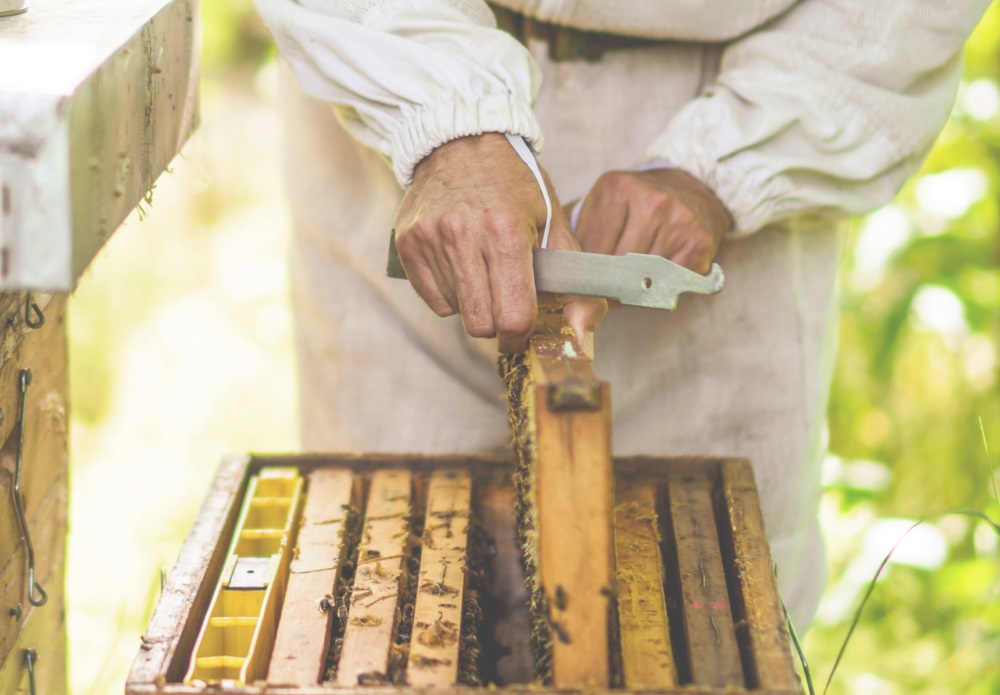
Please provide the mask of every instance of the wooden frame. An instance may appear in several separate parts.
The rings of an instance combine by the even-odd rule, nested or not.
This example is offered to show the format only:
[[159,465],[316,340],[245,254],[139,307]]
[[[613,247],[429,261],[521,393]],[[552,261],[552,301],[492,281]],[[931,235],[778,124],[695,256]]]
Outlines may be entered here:
[[[623,494],[617,504],[628,503],[627,490],[636,481],[653,486],[660,511],[660,530],[664,538],[684,538],[683,530],[677,530],[662,508],[682,493],[671,489],[673,484],[691,485],[686,476],[708,484],[718,536],[715,552],[728,559],[737,551],[741,562],[725,561],[726,603],[734,621],[741,667],[747,674],[747,685],[719,686],[691,682],[695,669],[688,667],[684,686],[627,687],[628,692],[679,695],[690,693],[788,695],[800,693],[778,598],[751,472],[745,461],[712,459],[669,460],[643,457],[615,459],[615,470]],[[191,695],[206,693],[209,689],[179,684],[185,667],[184,649],[191,649],[192,627],[207,608],[206,599],[217,577],[248,476],[264,466],[297,466],[304,475],[335,467],[369,480],[377,471],[406,470],[422,480],[430,480],[433,471],[461,469],[469,473],[474,485],[485,491],[509,489],[512,463],[505,457],[363,455],[359,456],[297,456],[226,459],[222,465],[159,602],[126,686],[126,695]],[[225,689],[234,695],[266,692],[277,695],[344,695],[357,692],[358,686],[313,683],[294,686],[260,683]],[[374,695],[415,695],[423,690],[408,686],[369,685],[363,690]],[[689,619],[698,630],[693,605],[677,605],[669,617],[682,626]],[[552,691],[597,694],[620,692],[590,684],[575,688],[559,687]],[[507,685],[502,690],[513,695],[538,694],[538,685]],[[679,578],[667,576],[665,584],[677,604]],[[469,693],[473,688],[455,686],[435,688],[442,693]],[[507,513],[505,533],[513,533],[512,521]]]
[[611,452],[610,388],[594,374],[590,358],[581,351],[575,339],[560,326],[560,330],[545,329],[532,337],[526,357],[528,372],[523,390],[523,406],[528,432],[522,447],[531,451],[522,453],[528,485],[524,495],[529,506],[531,538],[525,542],[525,552],[534,554],[530,563],[537,568],[538,589],[544,594],[544,602],[533,601],[534,610],[548,612],[542,619],[550,627],[551,677],[554,686],[610,685],[612,676],[608,637],[615,582],[612,522],[614,487]]

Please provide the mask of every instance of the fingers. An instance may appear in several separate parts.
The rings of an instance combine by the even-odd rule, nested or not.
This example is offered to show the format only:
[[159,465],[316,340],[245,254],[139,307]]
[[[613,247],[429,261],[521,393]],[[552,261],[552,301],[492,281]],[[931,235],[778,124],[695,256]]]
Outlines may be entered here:
[[420,246],[417,239],[419,232],[415,230],[397,236],[397,249],[407,277],[417,294],[439,317],[454,315],[459,310],[454,298],[453,284],[430,248],[426,246]]
[[586,252],[608,254],[614,253],[619,238],[625,228],[629,215],[628,201],[629,185],[627,172],[608,172],[601,176],[586,197],[581,212],[576,235],[582,249]]
[[577,234],[584,251],[609,254],[644,253],[659,255],[700,273],[708,272],[723,236],[732,228],[732,219],[727,210],[710,189],[689,174],[677,169],[652,169],[639,172],[609,172],[601,176],[588,194],[581,213]]
[[523,351],[533,330],[537,314],[537,299],[535,294],[532,258],[535,224],[526,218],[500,213],[459,220],[447,218],[411,225],[397,230],[397,249],[411,283],[418,294],[439,317],[460,313],[466,331],[471,337],[482,338],[497,337],[499,348],[506,352]]
[[492,298],[492,319],[500,352],[523,352],[527,347],[528,340],[534,329],[537,313],[537,299],[535,290],[532,261],[532,253],[534,230],[519,228],[516,222],[508,220],[503,224],[497,224],[490,235],[494,241],[486,248],[489,288]]

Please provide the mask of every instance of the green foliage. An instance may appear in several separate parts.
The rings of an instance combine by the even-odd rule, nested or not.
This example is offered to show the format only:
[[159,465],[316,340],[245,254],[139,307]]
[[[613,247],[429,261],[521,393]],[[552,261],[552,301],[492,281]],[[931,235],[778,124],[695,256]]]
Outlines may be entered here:
[[823,683],[864,587],[849,581],[879,519],[931,516],[947,551],[941,562],[928,561],[925,567],[893,562],[875,588],[829,693],[962,693],[966,695],[1000,693],[1000,544],[985,523],[938,515],[948,508],[974,508],[1000,520],[1000,501],[995,496],[988,453],[1000,451],[1000,349],[1000,86],[1000,7],[992,5],[968,44],[965,74],[953,115],[921,170],[892,205],[857,224],[844,267],[839,361],[830,406],[830,447],[847,468],[862,460],[861,471],[883,471],[886,485],[859,485],[844,475],[831,476],[824,501],[824,523],[831,541],[831,590],[806,643],[816,682]]
[[251,0],[202,0],[201,7],[203,34],[202,57],[204,71],[210,75],[222,71],[243,68],[257,68],[274,55],[273,43]]

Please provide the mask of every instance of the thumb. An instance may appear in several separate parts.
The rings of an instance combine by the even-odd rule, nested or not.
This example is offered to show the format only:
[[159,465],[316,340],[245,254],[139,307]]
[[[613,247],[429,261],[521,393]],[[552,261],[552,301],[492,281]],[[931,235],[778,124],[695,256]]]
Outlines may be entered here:
[[[565,320],[576,335],[578,345],[591,360],[594,356],[594,332],[608,311],[607,301],[599,298],[574,295],[564,295],[560,297],[563,302]],[[580,245],[571,231],[564,211],[558,207],[554,207],[548,243],[549,248],[580,251]]]

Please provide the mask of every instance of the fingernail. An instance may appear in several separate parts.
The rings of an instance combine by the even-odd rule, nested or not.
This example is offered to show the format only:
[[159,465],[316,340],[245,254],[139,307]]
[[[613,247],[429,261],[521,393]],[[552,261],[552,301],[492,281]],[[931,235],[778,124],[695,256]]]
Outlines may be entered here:
[[594,360],[594,331],[585,331],[580,341],[580,348],[589,359]]

